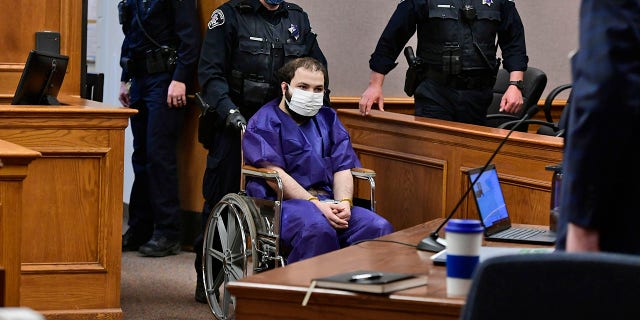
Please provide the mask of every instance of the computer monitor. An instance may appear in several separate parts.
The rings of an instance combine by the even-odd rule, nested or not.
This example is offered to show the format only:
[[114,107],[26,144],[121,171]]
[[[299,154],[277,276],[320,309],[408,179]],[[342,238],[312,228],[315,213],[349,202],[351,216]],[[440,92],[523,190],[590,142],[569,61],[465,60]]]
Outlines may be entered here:
[[32,50],[29,54],[23,72],[12,101],[12,105],[59,105],[57,98],[58,93],[63,82],[68,62],[68,56],[60,55],[47,52]]

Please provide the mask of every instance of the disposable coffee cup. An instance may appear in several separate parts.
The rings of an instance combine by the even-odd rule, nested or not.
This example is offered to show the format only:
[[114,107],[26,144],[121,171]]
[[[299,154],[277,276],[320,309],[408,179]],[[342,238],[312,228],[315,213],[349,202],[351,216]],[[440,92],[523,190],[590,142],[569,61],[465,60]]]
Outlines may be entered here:
[[446,277],[447,291],[448,297],[465,297],[469,290],[473,274],[479,261],[479,254],[483,236],[483,228],[479,220],[455,219],[450,220],[445,228],[447,244],[446,248],[447,252],[446,259],[447,279]]

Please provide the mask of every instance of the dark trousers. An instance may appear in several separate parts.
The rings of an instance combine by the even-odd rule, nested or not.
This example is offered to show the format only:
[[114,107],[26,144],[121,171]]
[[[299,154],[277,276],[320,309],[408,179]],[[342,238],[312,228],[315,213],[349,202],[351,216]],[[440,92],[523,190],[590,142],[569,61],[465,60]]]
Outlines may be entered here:
[[208,146],[207,163],[203,179],[203,185],[202,190],[205,201],[202,213],[202,222],[201,231],[194,244],[194,250],[197,255],[194,264],[197,274],[202,270],[202,262],[203,238],[206,227],[211,211],[215,206],[226,194],[239,192],[240,188],[240,170],[241,164],[240,151],[241,147],[240,138],[240,134],[237,130],[225,128],[221,131],[218,131],[214,137],[212,145]]
[[186,108],[169,108],[166,101],[168,88],[171,81],[171,75],[167,73],[156,74],[137,77],[132,81],[131,98],[133,108],[137,109],[139,113],[131,117],[131,127],[134,139],[132,161],[135,176],[130,198],[128,226],[137,237],[143,240],[152,236],[159,237],[163,236],[171,240],[178,240],[180,236],[180,212],[178,188],[176,149],[179,136],[184,122]]
[[422,82],[415,91],[415,115],[418,116],[473,124],[482,125],[486,125],[486,120],[487,110],[493,99],[493,93],[491,88],[483,89],[456,89],[438,84],[431,80],[427,79]]

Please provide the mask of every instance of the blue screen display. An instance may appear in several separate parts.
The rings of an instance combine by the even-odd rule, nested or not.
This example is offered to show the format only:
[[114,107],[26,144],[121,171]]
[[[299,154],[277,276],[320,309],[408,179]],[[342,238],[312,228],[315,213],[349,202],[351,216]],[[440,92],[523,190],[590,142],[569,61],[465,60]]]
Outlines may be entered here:
[[[497,222],[508,218],[508,214],[495,167],[488,169],[482,173],[479,179],[474,186],[473,189],[482,221],[486,228],[493,226]],[[479,172],[470,174],[470,178],[472,182],[475,180],[479,173]]]

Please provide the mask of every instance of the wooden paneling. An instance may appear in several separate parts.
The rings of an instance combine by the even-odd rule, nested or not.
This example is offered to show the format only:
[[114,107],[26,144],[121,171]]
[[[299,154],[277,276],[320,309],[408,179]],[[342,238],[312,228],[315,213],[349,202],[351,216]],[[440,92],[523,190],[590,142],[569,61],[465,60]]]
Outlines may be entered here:
[[23,188],[21,249],[20,305],[37,310],[51,319],[121,319],[120,298],[120,276],[122,213],[122,197],[124,162],[124,130],[128,124],[128,118],[136,112],[132,109],[108,106],[98,102],[63,96],[60,100],[66,106],[20,106],[0,105],[0,138],[39,151],[42,156],[33,162]]
[[62,55],[68,55],[70,59],[61,93],[79,95],[80,91],[82,34],[82,0],[23,0],[21,1],[0,1],[0,11],[4,16],[0,21],[0,95],[5,96],[14,94],[17,85],[29,51],[35,48],[35,31],[58,31],[61,35],[60,50]]
[[[376,195],[378,212],[392,223],[397,231],[435,218],[444,217],[451,212],[469,185],[467,173],[469,169],[483,166],[506,135],[505,130],[418,117],[389,112],[372,111],[371,115],[364,117],[355,109],[338,109],[339,117],[349,132],[353,145],[362,161],[363,166],[376,171],[377,190]],[[552,174],[545,170],[545,166],[560,163],[562,156],[563,139],[527,133],[514,132],[493,161],[498,170],[506,201],[513,222],[548,226],[551,179]],[[469,195],[456,212],[455,217],[478,218],[474,199]]]
[[40,153],[0,139],[0,269],[4,269],[0,274],[0,306],[15,307],[19,306],[20,298],[20,280],[21,250],[20,241],[22,233],[21,227],[23,216],[23,181],[28,173],[28,165],[35,159],[40,156]]

